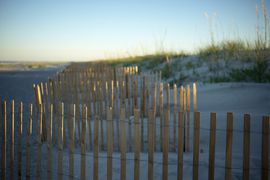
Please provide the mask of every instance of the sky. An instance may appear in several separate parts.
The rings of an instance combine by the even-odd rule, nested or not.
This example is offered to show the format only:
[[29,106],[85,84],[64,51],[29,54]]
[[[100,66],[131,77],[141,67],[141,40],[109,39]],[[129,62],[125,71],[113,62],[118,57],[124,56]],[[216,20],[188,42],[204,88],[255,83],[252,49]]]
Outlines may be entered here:
[[[86,1],[76,0],[0,0],[0,61],[81,61],[155,53],[162,50],[171,51],[179,51],[194,52],[205,45],[210,43],[210,28],[214,33],[215,42],[226,39],[252,39],[256,33],[256,28],[257,20],[255,8],[257,4],[261,5],[261,0],[148,0],[116,0],[118,1],[106,0]],[[270,1],[267,2],[267,9],[270,10]]]

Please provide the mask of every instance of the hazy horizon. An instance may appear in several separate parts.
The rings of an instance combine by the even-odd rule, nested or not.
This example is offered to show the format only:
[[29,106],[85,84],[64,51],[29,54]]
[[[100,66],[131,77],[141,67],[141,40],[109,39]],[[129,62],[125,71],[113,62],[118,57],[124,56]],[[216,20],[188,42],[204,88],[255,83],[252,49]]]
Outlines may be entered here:
[[[210,30],[209,20],[205,15],[212,18],[212,28],[215,40],[220,41],[224,39],[238,39],[251,40],[255,38],[257,20],[255,7],[257,3],[261,8],[261,1],[245,0],[231,0],[219,2],[212,0],[160,1],[119,1],[115,2],[107,1],[36,1],[32,0],[22,1],[17,0],[13,1],[0,1],[0,61],[80,61],[100,59],[133,55],[150,54],[160,50],[194,52],[200,47],[210,43]],[[270,3],[269,1],[265,2],[269,11]],[[260,22],[264,18],[260,16]]]

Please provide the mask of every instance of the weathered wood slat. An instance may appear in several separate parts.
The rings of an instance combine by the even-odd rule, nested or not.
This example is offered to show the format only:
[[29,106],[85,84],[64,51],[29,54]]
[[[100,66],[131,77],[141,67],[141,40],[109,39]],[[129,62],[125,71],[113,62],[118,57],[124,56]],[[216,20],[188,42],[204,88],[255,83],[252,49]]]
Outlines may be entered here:
[[210,180],[214,180],[215,163],[215,151],[216,135],[216,113],[211,113],[210,118],[210,129],[209,146],[209,160],[208,175],[208,179]]
[[199,155],[200,139],[200,114],[199,112],[195,112],[194,115],[194,132],[193,139],[194,137],[193,144],[193,180],[198,180],[199,178]]
[[268,160],[269,156],[269,126],[270,122],[269,120],[269,116],[264,116],[262,122],[262,149],[261,160],[262,158],[261,164],[262,162],[261,171],[261,179],[263,180],[267,180],[269,177],[268,178],[269,166]]
[[113,130],[112,132],[113,126],[113,116],[112,118],[113,112],[111,106],[109,109],[108,107],[107,114],[107,180],[112,180],[112,163],[113,147]]
[[120,177],[121,180],[125,180],[126,178],[126,127],[125,118],[126,120],[125,115],[125,108],[121,108],[120,111],[120,145],[121,161],[121,170],[120,168],[121,172]]
[[148,131],[149,135],[148,136],[148,180],[153,180],[154,178],[154,146],[155,142],[154,137],[155,119],[155,114],[154,110],[150,110],[149,113],[148,117],[149,117],[149,127]]
[[140,135],[141,137],[140,126],[140,113],[139,109],[134,109],[134,141],[134,180],[139,180],[140,172],[140,157],[141,143],[140,139],[141,141]]
[[183,117],[184,113],[183,112],[179,112],[178,115],[178,155],[177,172],[177,178],[178,180],[182,180],[183,178],[183,144],[184,132],[184,128]]
[[232,176],[231,172],[232,158],[232,149],[233,133],[233,113],[229,112],[228,114],[227,112],[227,120],[226,137],[226,146],[225,163],[225,180],[231,180]]

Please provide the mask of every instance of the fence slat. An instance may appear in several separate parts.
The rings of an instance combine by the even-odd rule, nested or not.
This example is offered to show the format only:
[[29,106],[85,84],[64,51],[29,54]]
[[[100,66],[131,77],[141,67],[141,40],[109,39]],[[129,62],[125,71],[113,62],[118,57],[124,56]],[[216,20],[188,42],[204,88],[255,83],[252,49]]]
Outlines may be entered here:
[[40,179],[41,177],[41,156],[42,152],[41,148],[42,144],[42,116],[43,112],[42,109],[42,105],[40,104],[38,104],[37,109],[38,107],[37,112],[38,110],[37,115],[37,141],[38,145],[37,152],[37,160],[36,171],[37,179]]
[[[103,108],[102,109],[102,115],[100,117],[100,124],[101,128],[100,126],[101,131],[101,135],[100,140],[101,138],[101,144],[100,142],[101,146],[100,144],[101,150],[104,150],[104,123],[105,115],[106,115],[103,110]],[[105,112],[107,108],[106,105],[104,105],[105,106],[104,108]],[[106,100],[107,99],[104,100],[105,102],[104,104],[106,104]],[[102,108],[103,106],[103,104],[102,103]],[[90,124],[90,119],[89,122]],[[91,137],[92,138],[92,134]],[[92,139],[90,140],[92,141]],[[90,136],[89,137],[90,139]]]
[[134,109],[134,141],[134,180],[139,180],[140,172],[140,153],[141,141],[140,135],[141,137],[140,130],[140,113],[139,109]]
[[267,180],[268,178],[268,170],[269,172],[268,166],[269,150],[268,152],[269,142],[269,116],[264,116],[262,122],[262,152],[261,156],[262,160],[261,159],[262,164],[261,169],[261,179],[263,180]]
[[144,118],[146,115],[146,78],[147,77],[143,76],[143,80],[142,91],[142,103],[141,108],[142,106],[141,110]]
[[121,180],[125,180],[126,178],[126,132],[125,115],[125,108],[121,108],[120,111],[120,144],[121,160],[121,173],[120,178]]
[[145,78],[146,78],[144,75],[142,81],[143,81],[141,87],[142,85],[141,89],[142,87],[141,92],[141,134],[142,132],[141,139],[142,145],[141,147],[143,151],[144,147],[144,135],[143,137],[144,131],[144,123],[145,119],[144,119],[146,116],[145,107],[146,109],[145,105],[146,107],[146,93],[145,95],[146,89]]
[[243,145],[243,179],[245,180],[249,180],[249,167],[250,145],[250,116],[249,114],[245,114],[244,117],[244,128]]
[[98,116],[95,116],[94,123],[94,142],[93,151],[94,155],[93,170],[93,179],[98,180],[98,160],[99,144],[99,135],[98,137],[99,131],[98,133],[99,129],[99,120]]
[[163,83],[160,83],[160,101],[159,99],[160,107],[160,149],[162,152],[163,133],[163,117],[164,119],[163,115],[164,117],[163,110]]
[[163,180],[167,180],[168,178],[168,158],[169,142],[169,128],[170,114],[170,110],[167,110],[165,114],[164,115],[164,119],[163,136],[163,163],[162,174]]
[[184,152],[186,152],[186,144],[187,140],[186,131],[186,89],[187,88],[183,87],[183,95],[182,93],[183,97],[183,105],[184,119],[183,117],[184,123]]
[[178,180],[182,180],[183,178],[183,148],[184,128],[183,117],[184,113],[182,111],[178,113],[178,156],[177,173],[177,178]]
[[[154,119],[155,119],[157,112],[156,114],[157,109],[156,111],[157,107],[156,108],[157,101],[156,103],[157,99],[157,83],[155,80],[154,85],[154,90],[153,88],[154,93],[154,97],[152,98],[154,98],[153,102],[154,104],[153,108],[154,112]],[[154,144],[155,146],[156,132],[156,125],[154,122],[154,138],[153,136],[154,140],[153,138]],[[143,138],[143,132],[142,130],[142,135],[141,135]],[[144,144],[143,142],[142,144]]]
[[[80,120],[81,115],[80,110],[80,102],[79,98],[80,100],[79,96],[80,92],[79,94],[79,87],[76,87],[76,92],[77,90],[76,95],[76,116],[75,120],[77,125],[77,127],[78,141],[80,145],[81,135]],[[76,129],[75,131],[75,136],[76,134]],[[95,100],[94,103],[95,104]],[[93,106],[95,107],[95,105]]]
[[18,128],[18,179],[21,179],[22,177],[22,139],[23,123],[23,104],[21,101],[19,107],[19,111]]
[[193,139],[194,137],[193,144],[193,180],[198,180],[199,174],[199,153],[200,137],[200,112],[194,112],[194,132]]
[[84,180],[85,178],[86,180],[86,173],[85,169],[86,161],[85,157],[86,153],[86,129],[87,113],[87,106],[85,106],[83,107],[82,116],[82,124],[81,141],[81,164],[80,169],[81,171],[80,175],[80,179]]
[[69,139],[69,170],[70,178],[68,179],[73,179],[74,173],[74,152],[75,144],[74,146],[75,130],[75,126],[76,110],[76,106],[75,104],[71,104],[69,110],[69,119],[68,123]]
[[111,106],[109,109],[108,107],[107,114],[107,180],[112,180],[112,163],[113,147],[113,130],[112,132],[113,126],[113,120],[112,116],[113,112]]
[[2,135],[1,133],[2,137],[2,157],[1,162],[2,168],[1,166],[2,179],[6,179],[6,101],[3,101],[2,104]]
[[174,84],[173,89],[173,100],[174,104],[173,111],[174,109],[173,115],[174,113],[173,118],[173,147],[175,152],[176,150],[176,129],[177,113],[177,86],[178,85]]
[[215,151],[216,135],[216,113],[211,113],[210,116],[210,130],[209,147],[209,160],[208,175],[208,179],[210,180],[214,180],[215,161]]
[[167,85],[166,92],[167,106],[167,110],[170,110],[170,84],[168,83]]
[[11,142],[10,147],[11,145],[10,150],[10,169],[11,167],[10,172],[10,179],[13,180],[14,178],[14,100],[11,101],[10,113],[11,117],[10,116],[11,120]]
[[32,127],[33,111],[33,107],[31,103],[29,106],[29,115],[28,122],[27,135],[27,139],[26,143],[27,147],[26,152],[26,179],[30,179],[31,169],[31,141],[32,131]]
[[119,100],[119,83],[117,80],[116,84],[115,95],[115,109],[116,107],[115,112],[115,117],[117,118],[116,122],[117,120],[116,125],[116,130],[117,134],[116,132],[117,142],[117,146],[118,144],[117,148],[119,152],[120,147],[120,143],[119,140],[120,142],[119,129],[119,108],[118,104]]
[[132,102],[131,104],[132,98],[131,100],[132,93],[131,95],[132,91],[132,81],[131,76],[127,75],[128,79],[126,86],[127,86],[128,94],[128,104],[127,102],[128,115],[129,119],[128,117],[129,124],[128,125],[129,131],[128,129],[129,137],[129,150],[130,152],[133,148],[132,143],[132,133],[131,124],[131,120],[130,116],[132,115],[133,110],[131,108]]
[[154,110],[150,110],[149,113],[148,118],[149,116],[149,124],[148,128],[149,126],[148,133],[149,133],[148,138],[149,138],[148,141],[148,180],[153,180],[154,166],[153,167],[154,155],[154,145],[155,143],[154,138],[155,118],[155,114]]
[[62,175],[63,167],[63,151],[62,153],[63,149],[63,132],[64,116],[64,103],[60,103],[59,105],[60,111],[60,115],[58,125],[58,169],[57,167],[58,180],[60,180],[64,177]]
[[233,113],[229,112],[227,114],[227,121],[226,138],[226,149],[225,166],[225,180],[230,180],[231,178],[231,172],[232,156],[232,148],[233,132]]
[[153,90],[154,91],[153,94],[154,92],[153,97],[153,107],[154,113],[156,116],[156,107],[157,101],[156,103],[157,99],[157,83],[155,79]]
[[196,83],[193,83],[193,112],[196,112],[197,110],[197,92]]
[[[88,107],[89,105],[88,110],[88,114],[87,112],[88,116],[87,122],[88,128],[89,143],[89,148],[91,151],[93,146],[92,139],[92,133],[91,118],[91,108],[90,104],[92,103],[87,103],[89,104]],[[103,128],[103,122],[101,118],[101,123]],[[102,137],[103,135],[103,129],[101,129]]]
[[48,111],[49,116],[48,121],[47,139],[48,143],[47,144],[48,155],[47,156],[48,161],[47,162],[47,177],[48,179],[52,179],[52,138],[53,134],[52,133],[53,117],[53,104],[50,104]]
[[188,84],[187,89],[187,98],[186,96],[187,102],[187,113],[186,111],[187,119],[187,124],[186,129],[187,133],[185,134],[187,134],[186,143],[186,151],[189,152],[190,150],[190,87]]

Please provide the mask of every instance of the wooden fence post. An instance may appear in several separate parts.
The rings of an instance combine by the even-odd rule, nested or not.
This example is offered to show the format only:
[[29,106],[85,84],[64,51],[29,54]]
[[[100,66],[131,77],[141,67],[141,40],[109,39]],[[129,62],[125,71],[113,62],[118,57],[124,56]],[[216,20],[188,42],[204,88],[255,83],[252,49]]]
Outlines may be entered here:
[[112,132],[113,125],[113,121],[112,114],[113,112],[111,107],[109,107],[107,111],[107,180],[112,180],[112,163],[113,147],[113,130]]
[[21,101],[19,107],[19,111],[18,128],[18,179],[21,179],[22,177],[22,139],[23,117],[23,104]]
[[183,118],[184,122],[184,152],[186,152],[186,145],[187,139],[186,132],[187,134],[186,129],[186,122],[187,124],[186,115],[186,107],[187,103],[186,102],[186,89],[187,88],[183,87],[183,105],[184,119]]
[[[157,112],[156,114],[157,110],[157,82],[155,79],[154,86],[154,102],[153,100],[154,106],[153,105],[154,114],[154,118],[156,121],[156,116]],[[154,138],[153,136],[154,145],[155,147],[156,133],[157,135],[156,130],[156,123],[154,123]],[[142,137],[143,135],[143,130],[142,132]]]
[[243,145],[243,179],[248,180],[249,180],[249,168],[250,152],[250,116],[249,114],[245,114],[244,117],[244,128]]
[[264,116],[262,122],[262,146],[261,163],[262,163],[261,170],[261,179],[263,180],[267,180],[268,178],[268,170],[269,172],[268,166],[269,150],[268,152],[269,142],[269,116]]
[[173,148],[175,152],[176,150],[176,129],[177,113],[177,86],[178,85],[174,84],[173,89],[173,98],[174,106],[173,110],[174,108],[173,123]]
[[[128,100],[127,106],[128,118],[128,125],[129,141],[128,140],[129,144],[128,142],[129,147],[129,151],[133,150],[132,149],[132,135],[131,122],[131,118],[130,118],[132,114],[133,110],[131,108],[131,100],[132,82],[130,74],[127,74],[128,80],[126,84],[127,89],[126,93],[127,91],[128,98],[127,96]],[[129,72],[129,68],[128,66],[128,70]]]
[[197,92],[196,83],[193,83],[193,112],[196,112],[197,110]]
[[87,113],[87,106],[85,106],[83,107],[82,116],[82,126],[81,143],[81,164],[80,168],[81,170],[80,179],[84,180],[85,178],[86,180],[86,176],[85,167],[86,161],[85,157],[86,153],[86,129]]
[[118,104],[119,98],[119,83],[120,82],[116,81],[116,88],[115,93],[116,91],[115,96],[115,112],[116,116],[115,114],[116,120],[116,128],[117,134],[116,132],[118,146],[117,147],[119,151],[120,147],[120,144],[119,139],[120,141],[119,130],[119,108]]
[[153,173],[154,168],[153,164],[154,160],[154,150],[155,140],[154,136],[155,118],[155,114],[154,110],[150,110],[149,113],[148,118],[149,116],[149,125],[148,134],[149,132],[148,139],[149,137],[148,142],[148,180],[153,180]]
[[210,116],[210,130],[209,147],[209,160],[208,175],[208,179],[210,180],[214,180],[215,161],[215,151],[216,135],[216,113],[211,113]]
[[111,94],[110,107],[112,107],[113,112],[114,110],[114,82],[112,79],[111,84]]
[[[170,110],[170,85],[168,82],[166,90],[166,95],[167,97],[166,96],[167,100],[167,110],[171,111]],[[170,115],[170,114],[169,113],[169,115]]]
[[50,107],[49,98],[49,96],[48,84],[46,81],[45,86],[45,93],[46,97],[45,101],[46,107],[47,105],[46,110],[47,108],[49,112]]
[[164,119],[163,136],[163,167],[162,174],[163,180],[167,180],[168,178],[168,158],[169,142],[169,128],[170,114],[170,110],[169,111],[168,109],[164,115]]
[[107,99],[108,91],[107,82],[104,81],[103,84],[103,89],[104,87],[103,91],[104,97],[103,96],[102,101],[104,101],[104,110],[103,107],[103,102],[102,105],[102,116],[100,116],[100,121],[101,125],[100,123],[101,134],[100,138],[101,140],[100,144],[101,150],[104,150],[104,120],[106,117],[107,103]]
[[26,156],[26,179],[30,179],[31,169],[31,143],[32,127],[33,111],[33,107],[31,103],[29,106],[29,117],[28,121],[27,136],[27,140],[26,145],[27,143]]
[[187,98],[186,96],[187,102],[187,109],[186,114],[187,112],[186,116],[187,114],[187,129],[186,127],[187,131],[187,136],[186,140],[187,138],[186,145],[186,151],[189,152],[190,150],[190,108],[191,110],[190,105],[190,87],[188,84],[187,89]]
[[231,178],[231,172],[232,156],[232,150],[233,134],[233,113],[229,112],[227,114],[227,121],[226,138],[226,148],[225,171],[225,180],[230,180]]
[[121,160],[121,174],[120,178],[121,180],[125,180],[126,178],[126,128],[125,119],[126,121],[125,114],[125,108],[121,108],[120,111],[120,144]]
[[[77,92],[76,93],[76,115],[75,122],[76,120],[75,129],[76,129],[76,125],[77,123],[77,128],[78,140],[79,146],[80,144],[81,138],[81,134],[80,119],[81,115],[80,110],[80,104],[81,104],[79,99],[79,84],[77,84],[78,87],[76,87]],[[76,130],[75,131],[75,138],[76,136]],[[76,144],[76,139],[75,141],[75,146]],[[94,103],[94,107],[96,107],[95,105]],[[92,88],[95,88],[95,84],[94,87]]]
[[63,151],[62,153],[63,149],[63,133],[64,117],[64,104],[63,102],[58,105],[60,105],[59,109],[60,107],[60,114],[61,112],[58,124],[58,169],[57,167],[58,180],[60,180],[64,177],[62,176],[63,164]]
[[73,179],[74,175],[74,152],[75,144],[74,146],[75,130],[75,126],[76,110],[76,106],[75,104],[71,104],[70,106],[69,113],[69,122],[68,120],[69,128],[69,159],[69,170],[70,178],[68,179]]
[[139,109],[134,109],[134,141],[134,180],[139,180],[140,172],[140,154],[141,144],[141,140],[140,135],[141,137],[140,130],[140,113]]
[[179,98],[180,106],[180,111],[184,112],[184,107],[183,102],[184,104],[183,97],[183,86],[181,86],[180,89],[180,100]]
[[10,155],[10,176],[11,174],[10,179],[13,180],[14,178],[14,100],[12,100],[11,103],[10,116],[11,114],[11,140]]
[[88,107],[88,116],[87,123],[88,129],[89,145],[89,149],[92,150],[92,134],[91,121],[92,113],[91,109],[92,107],[91,102],[92,104],[92,99],[90,99],[90,95],[91,89],[89,84],[91,83],[88,80],[87,85],[87,97],[88,103],[87,101]]
[[[141,76],[139,77],[141,84],[141,92],[140,90],[141,95],[139,95],[141,99],[141,131],[143,135],[144,129],[144,118],[146,117],[145,113],[146,114],[145,112],[146,108],[146,92],[145,94],[146,90],[146,79],[145,79],[146,77],[145,76],[141,77]],[[144,138],[142,134],[141,138],[142,146],[142,151],[144,147]]]
[[153,107],[154,113],[156,116],[156,107],[157,93],[157,83],[155,80],[153,90],[154,91],[153,94]]
[[47,133],[46,118],[46,106],[44,94],[44,87],[42,81],[40,84],[40,88],[37,89],[40,91],[39,93],[41,97],[41,101],[43,110],[43,116],[42,120],[43,118],[42,124],[43,122],[42,126],[43,130],[42,128],[42,142],[46,141],[47,139]]
[[94,155],[93,170],[93,179],[98,180],[98,160],[99,144],[99,135],[98,137],[99,131],[98,133],[99,129],[99,120],[98,116],[95,116],[94,123],[94,142],[93,151]]
[[2,168],[1,166],[2,172],[1,170],[2,174],[2,179],[6,179],[6,125],[7,127],[6,122],[6,101],[2,102],[2,135],[1,133],[2,137],[2,157],[1,162]]
[[92,102],[88,103],[88,106],[87,111],[88,109],[87,113],[88,117],[87,115],[88,118],[86,122],[87,122],[88,128],[89,143],[89,149],[92,150],[92,134],[91,119],[91,103]]
[[36,127],[37,125],[37,141],[38,145],[37,152],[37,158],[36,173],[37,179],[40,179],[41,177],[41,159],[42,151],[41,153],[42,149],[41,150],[42,142],[42,113],[43,115],[42,108],[42,104],[39,104],[37,107],[37,122]]
[[144,118],[146,115],[146,78],[147,77],[143,76],[143,80],[142,93],[142,103],[141,107],[143,108],[141,108],[143,116]]
[[184,112],[183,113],[183,137],[184,135],[183,139],[184,137],[183,142],[183,150],[185,153],[186,147],[185,147],[186,145],[186,129],[185,125],[186,127],[185,116],[186,114],[184,104],[184,100],[185,102],[184,97],[184,88],[182,85],[180,88],[180,101],[179,99],[180,103],[180,111]]
[[47,177],[48,179],[52,179],[52,138],[53,134],[52,133],[53,117],[53,104],[50,104],[48,111],[49,115],[48,122],[47,139],[48,140],[47,145],[48,154],[47,159]]
[[181,110],[178,114],[178,156],[177,173],[177,178],[178,180],[182,180],[183,178],[183,143],[184,133],[183,129],[184,131],[184,127],[183,118],[184,114]]
[[160,83],[160,101],[159,99],[160,107],[160,149],[162,152],[163,133],[163,117],[164,119],[163,115],[164,117],[163,110],[163,83]]
[[194,115],[194,130],[193,151],[193,180],[198,180],[199,176],[199,158],[199,153],[200,137],[200,114],[199,112],[195,112]]

